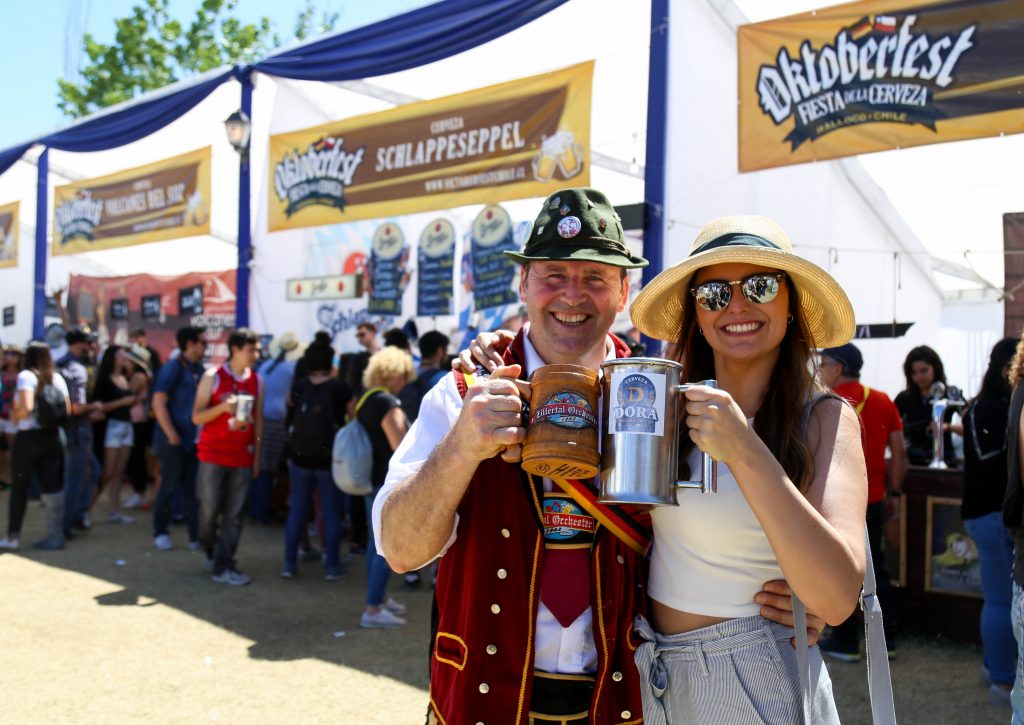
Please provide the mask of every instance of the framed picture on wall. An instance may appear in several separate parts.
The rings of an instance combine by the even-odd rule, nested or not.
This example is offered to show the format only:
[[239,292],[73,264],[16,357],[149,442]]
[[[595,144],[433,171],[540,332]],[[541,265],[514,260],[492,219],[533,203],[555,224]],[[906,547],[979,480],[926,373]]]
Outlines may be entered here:
[[961,499],[927,496],[925,579],[925,590],[978,598],[982,597],[979,554],[976,544],[966,533],[960,513]]
[[885,517],[883,528],[882,549],[886,572],[888,573],[892,586],[905,587],[907,583],[907,558],[906,554],[907,544],[907,496],[902,496],[897,498],[891,498],[886,502]]

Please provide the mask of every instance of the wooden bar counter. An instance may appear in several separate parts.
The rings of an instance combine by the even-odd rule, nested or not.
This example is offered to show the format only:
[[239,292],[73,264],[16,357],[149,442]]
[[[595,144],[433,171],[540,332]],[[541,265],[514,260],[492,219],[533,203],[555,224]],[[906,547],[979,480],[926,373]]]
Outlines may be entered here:
[[897,544],[888,548],[886,559],[890,577],[894,584],[893,603],[901,630],[943,637],[962,642],[980,642],[979,623],[982,603],[977,549],[964,532],[960,511],[963,482],[961,469],[933,469],[910,465],[905,481],[899,520],[889,520],[886,530],[886,544]]

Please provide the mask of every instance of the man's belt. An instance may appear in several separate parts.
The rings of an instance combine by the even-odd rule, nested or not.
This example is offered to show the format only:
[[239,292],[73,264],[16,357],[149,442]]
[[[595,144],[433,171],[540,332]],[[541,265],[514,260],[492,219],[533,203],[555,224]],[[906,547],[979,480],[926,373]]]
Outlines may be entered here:
[[587,720],[595,683],[594,676],[582,674],[562,674],[539,671],[534,672],[531,702],[529,715],[532,720],[543,722],[566,723],[583,722]]

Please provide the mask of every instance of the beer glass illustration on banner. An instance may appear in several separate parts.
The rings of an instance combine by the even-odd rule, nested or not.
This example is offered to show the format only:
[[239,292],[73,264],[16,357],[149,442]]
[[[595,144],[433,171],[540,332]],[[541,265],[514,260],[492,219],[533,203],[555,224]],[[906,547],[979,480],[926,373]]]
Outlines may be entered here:
[[572,131],[563,129],[543,139],[540,153],[533,160],[534,177],[539,181],[548,181],[552,179],[556,170],[560,170],[562,179],[569,179],[580,173],[583,163],[583,150],[581,145],[575,142],[575,136]]
[[[677,505],[676,488],[695,488],[704,493],[717,493],[717,463],[705,453],[701,452],[701,479],[697,481],[677,481],[679,428],[686,415],[681,409],[685,402],[684,392],[692,385],[679,383],[683,367],[674,361],[656,358],[625,358],[603,362],[602,446],[599,501],[604,503],[658,505]],[[716,380],[707,380],[698,384],[716,387]]]

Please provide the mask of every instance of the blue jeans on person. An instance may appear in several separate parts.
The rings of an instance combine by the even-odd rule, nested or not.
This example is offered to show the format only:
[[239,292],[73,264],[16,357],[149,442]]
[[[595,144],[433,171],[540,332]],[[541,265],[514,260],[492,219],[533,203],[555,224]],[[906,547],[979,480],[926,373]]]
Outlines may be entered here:
[[382,606],[385,600],[387,586],[391,571],[384,557],[377,554],[374,533],[372,527],[372,509],[375,498],[382,486],[375,486],[372,493],[363,496],[367,523],[369,529],[366,550],[366,563],[368,578],[368,590],[366,602],[368,606],[377,607]]
[[236,569],[235,557],[244,525],[244,512],[252,471],[251,467],[236,467],[200,462],[196,479],[196,492],[200,502],[199,517],[199,541],[207,556],[214,561],[213,574],[218,575],[229,569]]
[[1012,588],[1011,624],[1017,647],[1017,662],[1011,697],[1013,713],[1010,725],[1024,725],[1024,590],[1014,580]]
[[1001,512],[993,512],[976,518],[964,520],[964,528],[977,547],[979,554],[983,601],[981,623],[984,663],[994,684],[1011,684],[1014,680],[1014,666],[1015,650],[1011,620],[1013,542],[1004,525]]
[[297,567],[297,554],[300,540],[308,518],[309,505],[314,489],[319,492],[324,528],[324,551],[326,558],[325,569],[328,574],[340,574],[341,506],[341,493],[334,483],[330,469],[316,469],[301,467],[289,461],[289,475],[290,489],[289,512],[285,527],[285,570],[294,573]]
[[65,535],[71,534],[73,524],[82,522],[82,514],[88,510],[93,488],[91,477],[94,471],[91,460],[93,456],[91,424],[85,424],[69,432],[67,445],[64,452],[64,485],[65,497],[64,530]]
[[172,516],[172,501],[177,493],[181,498],[190,542],[198,541],[198,503],[195,492],[198,463],[195,449],[188,450],[179,445],[171,445],[161,433],[154,436],[154,450],[159,460],[161,476],[153,511],[154,537],[169,533],[169,527]]

